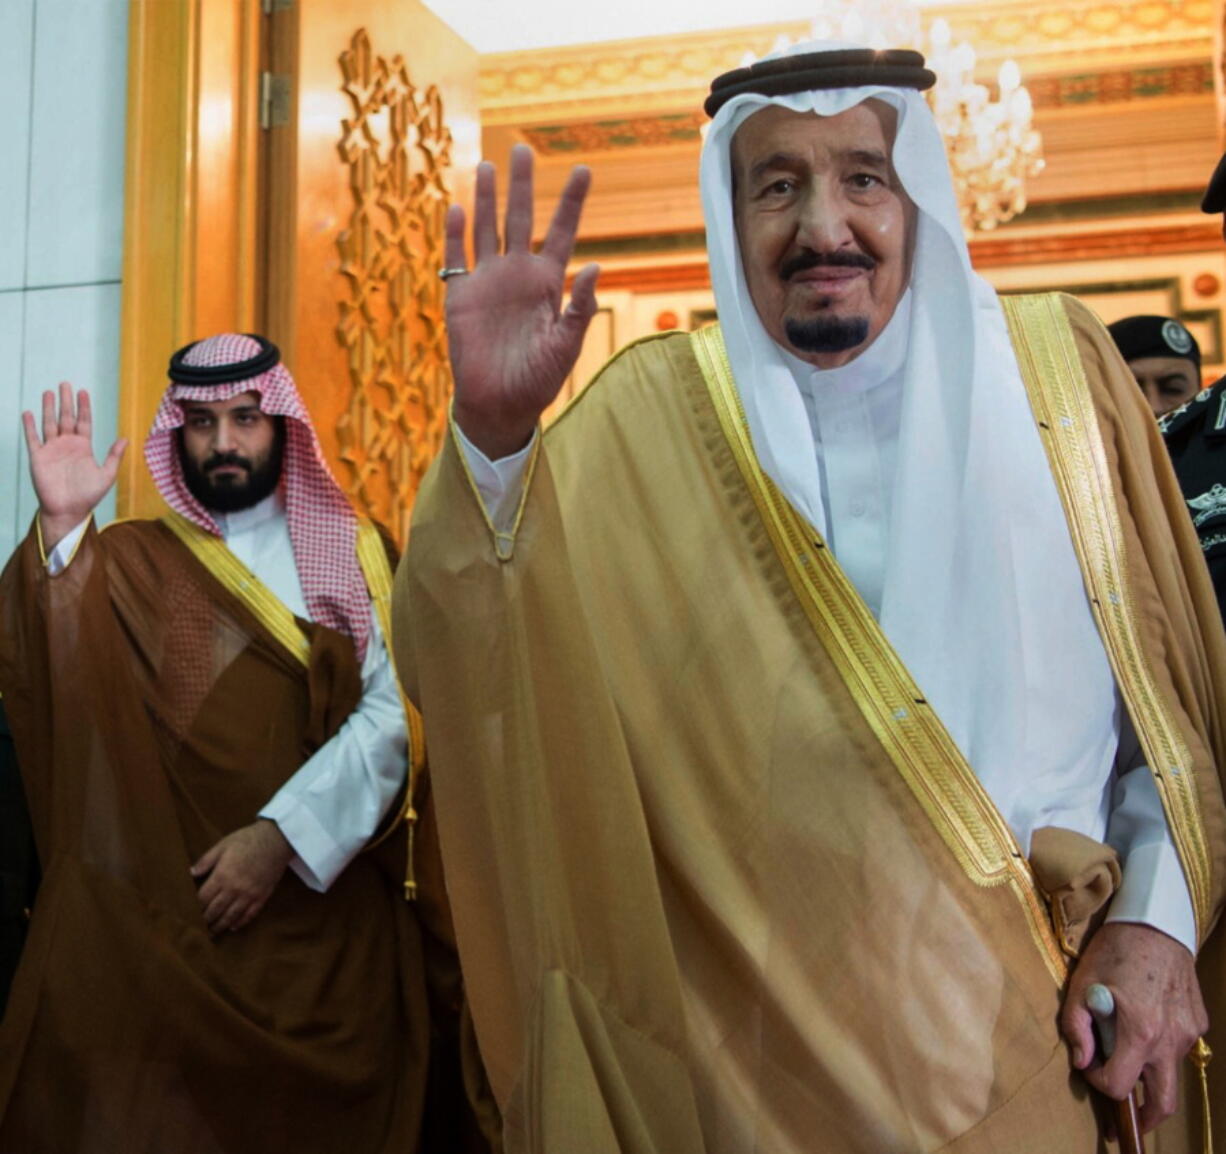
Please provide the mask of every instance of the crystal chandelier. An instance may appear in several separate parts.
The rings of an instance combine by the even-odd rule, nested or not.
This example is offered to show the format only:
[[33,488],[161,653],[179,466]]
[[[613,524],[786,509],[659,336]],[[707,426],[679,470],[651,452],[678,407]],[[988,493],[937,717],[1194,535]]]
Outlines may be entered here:
[[[919,11],[912,0],[822,0],[822,7],[810,26],[813,39],[850,41],[874,48],[920,47],[938,80],[926,96],[946,146],[964,227],[968,233],[991,230],[1022,212],[1026,206],[1026,181],[1043,170],[1041,135],[1032,127],[1033,107],[1016,62],[1007,59],[1000,67],[995,95],[974,77],[976,58],[974,47],[964,42],[953,44],[949,24],[942,18],[935,19],[923,36]],[[785,38],[777,47],[787,47]]]

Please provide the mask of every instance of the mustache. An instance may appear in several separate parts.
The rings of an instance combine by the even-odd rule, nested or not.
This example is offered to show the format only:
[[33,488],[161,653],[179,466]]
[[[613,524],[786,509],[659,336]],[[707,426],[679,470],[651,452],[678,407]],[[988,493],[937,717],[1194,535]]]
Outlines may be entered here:
[[205,460],[201,468],[203,472],[207,473],[224,466],[235,466],[240,467],[250,472],[253,468],[250,460],[235,452],[215,453]]
[[784,260],[780,267],[780,278],[786,281],[801,272],[820,267],[843,267],[860,268],[871,272],[875,267],[875,261],[866,254],[852,251],[837,251],[821,253],[806,249]]

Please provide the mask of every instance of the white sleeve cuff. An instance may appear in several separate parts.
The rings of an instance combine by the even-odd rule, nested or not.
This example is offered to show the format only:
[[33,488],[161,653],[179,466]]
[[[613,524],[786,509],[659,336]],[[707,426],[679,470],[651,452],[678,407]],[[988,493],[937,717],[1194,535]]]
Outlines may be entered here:
[[49,576],[57,576],[65,570],[75,555],[91,519],[92,513],[61,539],[51,551],[46,560],[46,568]]
[[377,617],[372,607],[372,628],[362,672],[363,697],[339,730],[308,759],[261,810],[259,816],[275,821],[296,854],[290,866],[306,886],[321,893],[329,888],[351,860],[361,851],[401,790],[407,769],[407,733],[401,697]]
[[1165,933],[1196,953],[1197,935],[1195,916],[1190,895],[1159,793],[1149,768],[1141,763],[1121,774],[1114,786],[1106,840],[1119,854],[1122,864],[1121,886],[1112,901],[1107,920],[1146,924]]
[[1193,906],[1177,853],[1172,845],[1152,843],[1135,847],[1129,854],[1123,869],[1121,885],[1114,897],[1106,921],[1111,922],[1131,922],[1145,924],[1162,931],[1181,943],[1195,956],[1197,949],[1197,932]]
[[260,812],[258,817],[274,821],[296,854],[289,866],[309,889],[324,893],[344,869],[348,859],[341,848],[309,809],[292,796],[283,792],[276,795]]
[[463,451],[469,469],[487,513],[497,532],[506,533],[512,529],[522,496],[524,475],[539,433],[538,429],[524,448],[512,455],[492,461],[466,437],[458,423],[454,423],[457,439]]

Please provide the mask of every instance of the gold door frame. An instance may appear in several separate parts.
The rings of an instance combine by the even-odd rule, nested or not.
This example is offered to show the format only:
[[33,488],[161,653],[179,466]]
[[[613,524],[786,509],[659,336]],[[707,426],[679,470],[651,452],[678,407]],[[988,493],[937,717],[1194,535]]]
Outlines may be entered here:
[[121,296],[119,433],[131,441],[119,474],[118,512],[121,517],[158,515],[164,510],[139,451],[165,386],[168,354],[202,332],[255,328],[260,245],[258,224],[260,39],[263,14],[260,0],[133,0],[130,4],[123,270]]

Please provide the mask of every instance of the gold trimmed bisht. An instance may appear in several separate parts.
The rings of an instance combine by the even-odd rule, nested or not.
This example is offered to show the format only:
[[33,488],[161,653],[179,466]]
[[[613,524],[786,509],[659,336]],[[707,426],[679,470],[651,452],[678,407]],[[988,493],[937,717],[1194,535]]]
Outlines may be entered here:
[[[265,626],[282,647],[305,667],[309,664],[311,648],[292,611],[217,537],[173,510],[162,518],[162,522],[226,590],[238,600]],[[415,900],[417,889],[414,867],[414,836],[418,815],[414,803],[425,759],[424,730],[419,712],[400,690],[408,737],[408,773],[404,800],[396,820],[389,823],[388,828],[369,843],[367,850],[373,849],[393,833],[400,821],[406,825],[407,853],[404,893],[406,900]],[[360,517],[355,550],[383,634],[389,658],[395,671],[391,634],[392,573],[379,532],[370,520]]]

